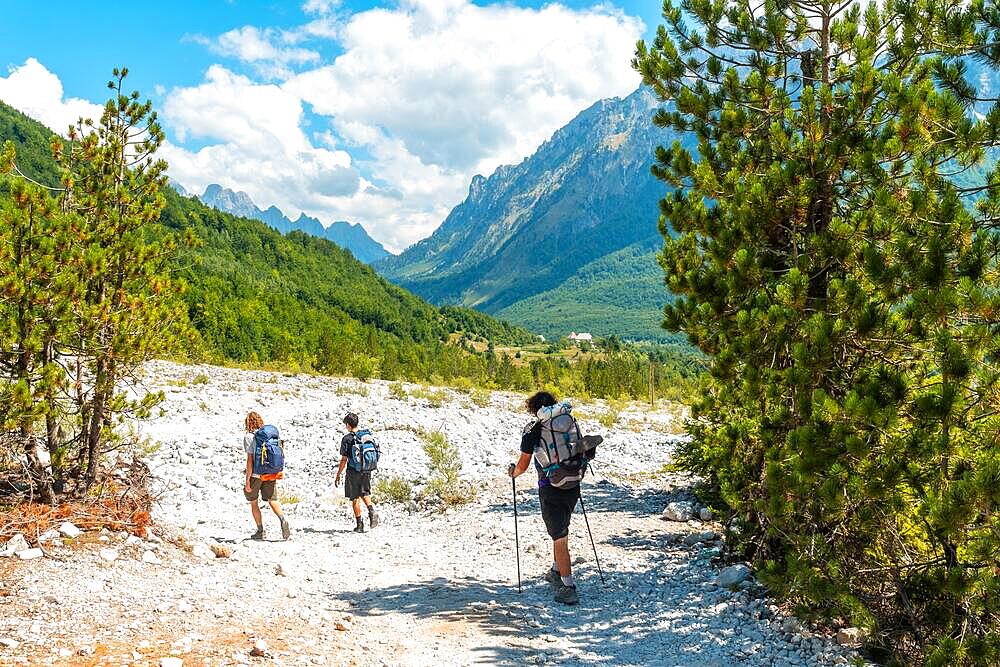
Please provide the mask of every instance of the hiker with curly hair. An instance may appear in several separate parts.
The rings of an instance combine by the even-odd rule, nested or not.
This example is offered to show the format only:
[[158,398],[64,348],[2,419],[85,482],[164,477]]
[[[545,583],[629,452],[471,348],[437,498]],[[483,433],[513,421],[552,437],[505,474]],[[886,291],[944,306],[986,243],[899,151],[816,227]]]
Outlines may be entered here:
[[574,605],[580,602],[572,570],[568,539],[571,516],[580,498],[580,483],[589,461],[593,459],[597,446],[603,439],[599,436],[583,436],[576,421],[571,414],[572,407],[568,402],[559,403],[551,393],[540,391],[528,398],[524,405],[533,418],[522,432],[519,460],[509,468],[509,475],[515,478],[524,473],[533,461],[538,475],[538,491],[542,518],[552,542],[553,563],[544,578],[553,587],[555,600],[563,604]]
[[243,438],[243,446],[246,456],[244,494],[246,499],[250,504],[251,513],[256,525],[256,531],[250,538],[254,540],[264,540],[264,531],[261,511],[258,502],[259,497],[269,504],[270,508],[278,518],[283,539],[288,540],[291,533],[290,526],[276,498],[277,480],[282,478],[283,474],[280,469],[275,472],[255,472],[255,459],[258,469],[274,469],[276,465],[272,460],[270,467],[265,467],[268,452],[272,452],[272,458],[278,458],[274,455],[275,447],[280,454],[280,461],[276,464],[283,468],[283,454],[277,428],[265,424],[260,414],[252,410],[245,418],[245,434]]

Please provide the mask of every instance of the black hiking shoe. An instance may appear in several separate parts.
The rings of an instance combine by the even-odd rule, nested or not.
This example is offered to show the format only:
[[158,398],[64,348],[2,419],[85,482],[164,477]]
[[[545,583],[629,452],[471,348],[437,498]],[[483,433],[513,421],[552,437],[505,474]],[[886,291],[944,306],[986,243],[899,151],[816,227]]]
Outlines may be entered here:
[[286,517],[282,516],[280,519],[281,530],[282,536],[284,540],[289,540],[291,533],[290,525]]
[[554,570],[550,567],[547,571],[544,577],[545,581],[549,583],[554,589],[558,589],[558,587],[563,585],[562,583],[561,576],[558,571]]
[[363,523],[359,520],[353,532],[360,533],[364,533],[365,529]]
[[251,535],[250,539],[259,541],[264,540],[264,531],[262,526],[260,526],[255,533]]
[[576,586],[568,586],[562,585],[560,580],[560,586],[556,589],[554,598],[556,601],[566,605],[575,605],[579,603],[579,598]]
[[369,517],[370,527],[374,528],[378,526],[380,522],[379,517],[377,513],[374,508],[369,510]]

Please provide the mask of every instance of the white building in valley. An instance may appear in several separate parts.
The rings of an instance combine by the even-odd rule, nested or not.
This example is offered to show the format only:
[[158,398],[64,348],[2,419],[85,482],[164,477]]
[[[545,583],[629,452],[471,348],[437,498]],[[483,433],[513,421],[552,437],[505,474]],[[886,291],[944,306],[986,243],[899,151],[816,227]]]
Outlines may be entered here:
[[593,342],[593,338],[592,334],[583,332],[580,333],[572,332],[568,335],[568,340],[576,342],[586,342],[591,343]]

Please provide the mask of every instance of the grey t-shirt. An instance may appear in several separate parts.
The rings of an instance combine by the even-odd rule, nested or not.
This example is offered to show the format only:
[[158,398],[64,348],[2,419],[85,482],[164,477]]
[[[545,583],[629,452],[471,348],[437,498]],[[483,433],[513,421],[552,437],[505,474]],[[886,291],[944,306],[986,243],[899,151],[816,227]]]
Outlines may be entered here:
[[[253,456],[255,452],[255,438],[254,433],[248,433],[244,435],[243,441],[243,445],[246,455]],[[259,478],[259,474],[252,473],[250,477]]]

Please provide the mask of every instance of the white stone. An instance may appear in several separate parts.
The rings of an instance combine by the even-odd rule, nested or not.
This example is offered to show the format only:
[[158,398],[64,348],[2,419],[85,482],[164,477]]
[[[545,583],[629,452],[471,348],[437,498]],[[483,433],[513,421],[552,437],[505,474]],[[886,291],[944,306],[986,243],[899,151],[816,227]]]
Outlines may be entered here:
[[142,562],[149,564],[158,565],[162,564],[162,561],[156,554],[149,550],[145,550],[142,556]]
[[61,524],[58,529],[59,534],[67,538],[73,539],[77,537],[82,533],[81,529],[76,526],[72,523],[67,521]]
[[39,548],[31,548],[17,552],[17,557],[22,560],[30,560],[44,557],[44,552]]
[[99,550],[99,554],[100,558],[108,562],[112,562],[118,559],[119,553],[117,549],[110,548],[107,548]]
[[192,554],[196,557],[205,560],[215,560],[215,554],[208,545],[198,542],[193,545],[192,550]]
[[694,507],[693,503],[686,501],[676,501],[668,504],[663,511],[663,518],[670,521],[685,522],[690,521],[694,516]]
[[750,571],[749,567],[743,564],[736,564],[723,569],[716,578],[716,584],[721,587],[733,589],[747,579],[750,575]]
[[0,637],[0,646],[10,649],[16,649],[21,644],[12,638]]
[[30,546],[22,534],[16,533],[4,546],[3,555],[8,556],[12,556],[21,551],[28,550]]
[[54,529],[50,529],[41,534],[38,538],[38,543],[42,544],[50,542],[58,538],[60,535],[59,531]]
[[159,662],[159,667],[183,667],[183,659],[176,657],[162,657]]
[[711,521],[713,518],[713,513],[711,509],[706,507],[702,507],[699,511],[699,518],[703,521]]

